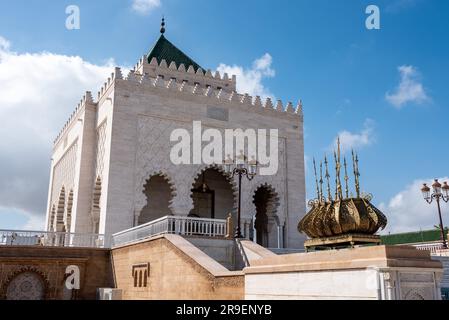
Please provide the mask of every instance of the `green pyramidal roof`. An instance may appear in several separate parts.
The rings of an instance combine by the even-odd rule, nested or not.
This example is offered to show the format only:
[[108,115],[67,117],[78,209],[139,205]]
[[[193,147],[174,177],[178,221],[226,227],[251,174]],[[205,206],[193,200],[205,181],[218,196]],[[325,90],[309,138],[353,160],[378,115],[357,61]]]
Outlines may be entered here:
[[166,37],[162,34],[151,51],[148,55],[148,62],[150,63],[153,58],[156,58],[159,64],[165,59],[168,64],[175,61],[177,68],[182,64],[187,68],[191,65],[195,68],[195,72],[200,68],[204,70],[203,68],[184,53],[169,41],[165,38]]

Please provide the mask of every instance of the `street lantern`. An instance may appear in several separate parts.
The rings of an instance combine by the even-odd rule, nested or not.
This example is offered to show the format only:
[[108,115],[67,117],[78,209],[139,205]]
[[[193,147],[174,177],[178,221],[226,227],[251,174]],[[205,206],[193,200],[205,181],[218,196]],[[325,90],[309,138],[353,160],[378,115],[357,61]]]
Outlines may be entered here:
[[226,159],[223,163],[225,172],[229,174],[232,173],[234,162],[234,160],[228,155]]
[[239,194],[238,201],[238,212],[236,230],[235,234],[235,238],[238,239],[242,238],[241,227],[241,192],[242,178],[245,177],[250,181],[256,177],[258,169],[258,164],[257,160],[253,157],[251,161],[248,162],[246,157],[242,151],[239,152],[241,153],[237,156],[235,162],[229,154],[224,162],[223,160],[224,171],[233,177],[237,175],[239,178],[239,183],[238,190]]
[[442,187],[441,183],[439,183],[438,179],[435,179],[435,181],[433,185],[432,186],[433,190],[436,196],[437,195],[441,195]]
[[444,227],[442,218],[440,201],[442,200],[449,203],[449,186],[446,181],[442,187],[441,183],[436,178],[432,186],[433,192],[431,195],[431,189],[425,183],[421,190],[424,198],[427,203],[431,204],[435,200],[437,204],[438,211],[440,223],[441,240],[442,240],[444,249],[448,249],[448,245],[446,239],[446,235]]
[[[253,158],[252,156],[252,160],[248,163],[249,167],[249,174],[253,176],[255,176],[257,175],[258,167],[258,163],[254,156]],[[449,189],[449,186],[448,187]]]
[[444,182],[444,184],[442,188],[443,192],[443,197],[446,197],[444,198],[449,199],[449,186],[447,182]]
[[430,193],[431,189],[426,185],[428,184],[424,184],[422,189],[421,190],[424,198],[427,202],[429,200],[431,196],[430,197]]

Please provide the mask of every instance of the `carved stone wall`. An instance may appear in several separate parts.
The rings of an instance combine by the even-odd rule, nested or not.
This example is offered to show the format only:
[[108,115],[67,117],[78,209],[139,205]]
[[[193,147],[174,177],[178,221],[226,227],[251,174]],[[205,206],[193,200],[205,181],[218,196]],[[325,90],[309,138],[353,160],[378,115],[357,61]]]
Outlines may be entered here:
[[[161,173],[167,176],[173,184],[176,191],[170,207],[173,214],[186,216],[193,208],[193,202],[191,196],[192,184],[202,172],[212,166],[202,165],[175,165],[169,160],[171,149],[175,143],[169,143],[171,134],[174,130],[182,128],[192,132],[192,124],[166,119],[152,117],[140,116],[138,120],[138,134],[135,176],[135,205],[136,215],[146,205],[147,199],[143,191],[146,182],[150,177]],[[285,205],[286,201],[286,177],[285,144],[282,138],[279,144],[279,169],[277,174],[273,176],[258,176],[251,182],[245,179],[242,184],[242,220],[248,223],[256,213],[256,209],[253,200],[256,190],[262,185],[270,186],[279,196],[279,201],[276,211],[281,226],[285,225],[286,217]],[[237,187],[238,181],[236,177],[232,182],[235,193],[235,198],[237,201]],[[215,166],[218,170],[222,170],[221,166]],[[208,129],[203,124],[203,130]]]
[[[53,169],[53,175],[52,188],[50,196],[50,205],[49,207],[51,211],[49,215],[49,221],[47,221],[47,228],[55,231],[59,224],[64,224],[64,220],[68,221],[66,217],[72,213],[67,211],[68,198],[70,194],[73,199],[73,190],[75,183],[75,176],[78,146],[78,142],[74,142],[69,148]],[[53,205],[57,210],[57,215],[56,217],[52,209]]]
[[[61,300],[65,299],[96,300],[96,288],[107,288],[113,286],[109,250],[93,249],[60,248],[32,247],[0,247],[0,300],[7,299],[32,300]],[[66,276],[66,267],[76,265],[80,271],[80,290],[68,295],[65,284]]]

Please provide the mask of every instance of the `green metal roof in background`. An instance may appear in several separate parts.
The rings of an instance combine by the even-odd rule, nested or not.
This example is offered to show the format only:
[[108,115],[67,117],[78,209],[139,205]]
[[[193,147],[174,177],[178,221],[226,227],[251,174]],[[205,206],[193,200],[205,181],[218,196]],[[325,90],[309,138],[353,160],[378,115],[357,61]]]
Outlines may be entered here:
[[[388,245],[411,244],[425,242],[430,242],[439,241],[441,238],[440,234],[440,230],[434,229],[436,230],[431,230],[414,232],[397,234],[393,234],[382,236],[381,237],[382,244]],[[446,233],[449,231],[446,229]]]
[[164,58],[169,65],[173,60],[178,68],[183,63],[187,70],[191,64],[194,68],[196,73],[200,67],[204,72],[204,69],[169,41],[165,38],[166,37],[162,34],[151,51],[148,55],[148,62],[150,63],[153,58],[157,58],[159,65]]

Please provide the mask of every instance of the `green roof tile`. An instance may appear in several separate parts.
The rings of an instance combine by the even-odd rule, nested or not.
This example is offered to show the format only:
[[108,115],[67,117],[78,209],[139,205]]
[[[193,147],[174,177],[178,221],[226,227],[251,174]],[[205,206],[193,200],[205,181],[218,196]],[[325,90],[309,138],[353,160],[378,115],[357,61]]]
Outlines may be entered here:
[[[382,244],[387,245],[411,244],[418,243],[440,241],[440,230],[434,229],[436,230],[431,230],[414,232],[397,234],[393,234],[389,235],[381,236]],[[446,234],[448,231],[446,229]]]
[[200,67],[203,71],[204,69],[169,41],[165,38],[166,37],[162,34],[151,51],[148,55],[148,62],[150,63],[153,58],[156,58],[159,64],[165,59],[168,65],[169,64],[174,61],[178,68],[182,63],[187,68],[191,65],[194,67],[195,73]]

